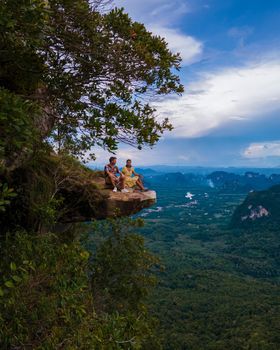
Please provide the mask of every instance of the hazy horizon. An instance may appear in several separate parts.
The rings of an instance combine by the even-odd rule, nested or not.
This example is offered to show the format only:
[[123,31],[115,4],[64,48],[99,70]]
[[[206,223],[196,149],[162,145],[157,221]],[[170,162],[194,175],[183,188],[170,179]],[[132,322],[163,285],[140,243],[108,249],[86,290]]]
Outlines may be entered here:
[[[166,168],[170,169],[171,168],[176,168],[197,169],[227,169],[248,170],[279,170],[280,173],[280,166],[268,167],[257,167],[235,166],[206,166],[200,165],[172,164],[152,164],[148,165],[142,164],[134,164],[132,165],[136,168],[147,169],[152,169],[152,170],[166,167]],[[103,163],[89,163],[88,165],[90,168],[103,169],[104,165],[108,163],[108,160]],[[119,162],[116,164],[120,167],[125,166],[125,162]]]

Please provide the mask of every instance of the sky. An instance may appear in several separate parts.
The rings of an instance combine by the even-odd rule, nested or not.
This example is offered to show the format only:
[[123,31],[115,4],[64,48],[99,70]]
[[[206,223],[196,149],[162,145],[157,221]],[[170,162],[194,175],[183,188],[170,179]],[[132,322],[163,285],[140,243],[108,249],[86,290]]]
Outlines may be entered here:
[[[280,10],[280,0],[119,0],[115,0],[115,5],[124,8],[134,20],[144,23],[149,30],[166,38],[172,51],[181,53],[182,63],[180,78],[185,87],[185,91],[182,96],[167,96],[159,102],[150,101],[156,107],[159,118],[168,117],[175,129],[171,132],[165,133],[163,137],[153,149],[147,148],[140,151],[130,146],[121,145],[117,154],[120,165],[128,158],[132,158],[135,165],[142,166],[150,166],[160,164],[201,166],[280,167]],[[101,149],[95,149],[97,159],[95,165],[102,164],[109,154]]]

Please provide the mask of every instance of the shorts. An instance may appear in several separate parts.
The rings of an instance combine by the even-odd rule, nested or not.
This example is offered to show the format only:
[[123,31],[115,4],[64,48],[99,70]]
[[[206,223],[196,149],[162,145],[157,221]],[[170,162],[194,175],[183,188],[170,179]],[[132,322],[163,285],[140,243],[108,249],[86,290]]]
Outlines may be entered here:
[[[111,185],[112,187],[112,183],[109,177],[110,176],[106,176],[105,178],[105,182],[107,185]],[[120,177],[116,177],[115,175],[115,179],[116,187],[119,187],[120,185]]]

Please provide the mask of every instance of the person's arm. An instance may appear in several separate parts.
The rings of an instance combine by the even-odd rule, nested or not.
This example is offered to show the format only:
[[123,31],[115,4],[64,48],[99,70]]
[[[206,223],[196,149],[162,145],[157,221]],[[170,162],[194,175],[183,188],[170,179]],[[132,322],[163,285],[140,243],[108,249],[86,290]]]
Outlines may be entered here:
[[117,166],[117,170],[120,175],[121,178],[124,178],[125,176],[125,171],[123,167],[121,172],[120,172],[118,167]]
[[111,172],[108,170],[108,166],[106,165],[104,168],[105,173],[107,176],[111,176]]
[[140,176],[140,174],[136,173],[134,168],[133,167],[132,172],[135,176]]

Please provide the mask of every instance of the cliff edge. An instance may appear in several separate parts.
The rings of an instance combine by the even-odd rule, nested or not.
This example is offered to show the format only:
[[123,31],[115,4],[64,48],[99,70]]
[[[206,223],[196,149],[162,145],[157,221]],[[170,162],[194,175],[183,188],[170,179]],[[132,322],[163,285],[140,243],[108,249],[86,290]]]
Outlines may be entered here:
[[144,192],[136,191],[128,193],[114,192],[106,186],[102,172],[96,172],[86,169],[87,175],[88,176],[78,177],[84,181],[73,181],[73,179],[67,180],[60,192],[65,199],[66,209],[59,221],[62,223],[69,223],[89,221],[96,219],[98,220],[103,219],[116,217],[129,216],[153,205],[156,201],[156,192],[152,190],[146,191]]

